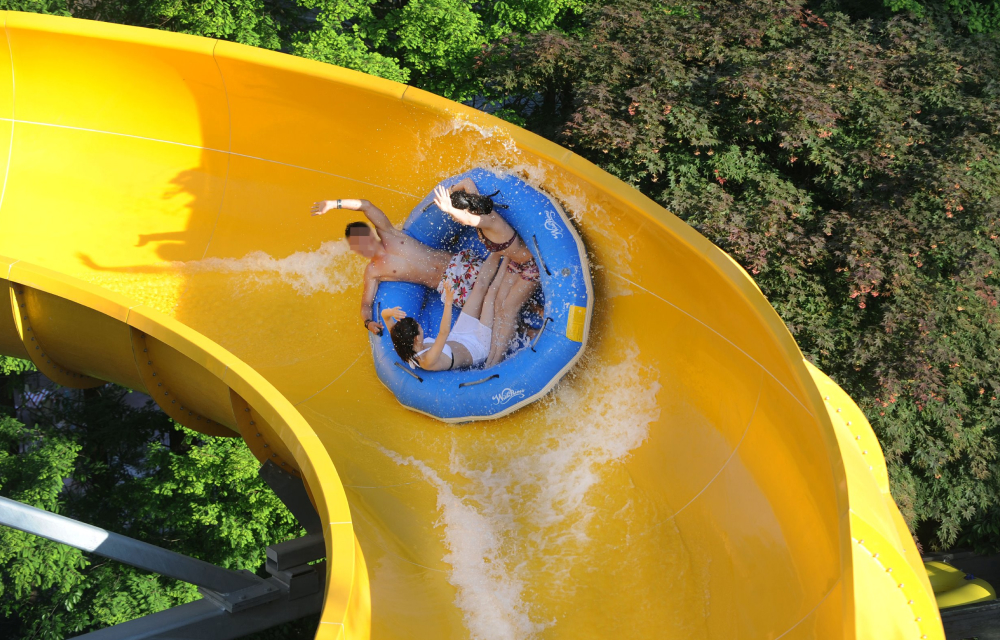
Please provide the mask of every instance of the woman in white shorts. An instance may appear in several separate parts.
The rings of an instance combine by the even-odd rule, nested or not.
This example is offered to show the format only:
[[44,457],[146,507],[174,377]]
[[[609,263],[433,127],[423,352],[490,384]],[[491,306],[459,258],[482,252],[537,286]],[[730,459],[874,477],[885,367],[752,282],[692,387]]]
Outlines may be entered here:
[[466,300],[456,325],[451,328],[452,304],[455,293],[451,283],[446,279],[443,283],[445,305],[437,338],[425,338],[419,323],[398,307],[382,310],[382,317],[390,334],[395,349],[400,358],[414,368],[418,366],[426,370],[439,371],[480,366],[486,359],[490,352],[496,298],[502,278],[495,277],[508,260],[497,254],[492,254],[482,264],[474,285]]

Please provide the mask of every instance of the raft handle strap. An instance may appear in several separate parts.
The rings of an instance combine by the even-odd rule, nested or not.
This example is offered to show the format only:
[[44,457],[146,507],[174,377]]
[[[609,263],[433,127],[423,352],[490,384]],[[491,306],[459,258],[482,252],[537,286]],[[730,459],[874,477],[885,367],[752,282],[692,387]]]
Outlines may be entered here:
[[468,382],[460,383],[458,388],[463,388],[469,386],[473,386],[481,384],[500,377],[499,374],[494,374],[490,376],[477,381]]
[[551,276],[553,274],[551,272],[545,263],[542,257],[537,240],[537,236],[533,234],[533,241],[536,252],[538,262],[540,262],[547,275]]
[[535,338],[530,347],[532,352],[536,352],[535,347],[539,341],[548,323],[553,320],[551,317],[546,317],[541,328]]
[[409,370],[402,364],[400,362],[394,361],[393,364],[400,369],[411,376],[415,378],[422,384],[423,380],[420,376]]

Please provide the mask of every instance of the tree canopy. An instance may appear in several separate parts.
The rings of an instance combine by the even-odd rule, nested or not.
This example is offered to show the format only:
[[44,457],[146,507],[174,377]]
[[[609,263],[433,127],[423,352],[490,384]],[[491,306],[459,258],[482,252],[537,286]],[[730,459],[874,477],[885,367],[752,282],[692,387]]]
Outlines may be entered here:
[[586,0],[487,0],[481,3],[464,0],[216,0],[205,2],[198,0],[0,0],[0,9],[35,12],[78,17],[217,38],[314,59],[401,82],[410,82],[455,100],[468,100],[480,94],[481,86],[472,61],[485,45],[512,31],[532,32],[571,22]]
[[[174,424],[150,401],[138,407],[127,399],[131,392],[114,384],[83,392],[32,386],[26,378],[33,368],[21,361],[0,357],[6,402],[0,402],[0,495],[222,566],[256,571],[264,578],[265,550],[268,545],[304,534],[294,518],[256,473],[260,465],[240,438],[209,437]],[[200,598],[195,586],[143,571],[5,527],[0,527],[0,637],[57,640],[119,623]],[[17,414],[31,419],[27,425],[15,417],[13,391],[18,393]],[[273,631],[269,637],[294,637]]]

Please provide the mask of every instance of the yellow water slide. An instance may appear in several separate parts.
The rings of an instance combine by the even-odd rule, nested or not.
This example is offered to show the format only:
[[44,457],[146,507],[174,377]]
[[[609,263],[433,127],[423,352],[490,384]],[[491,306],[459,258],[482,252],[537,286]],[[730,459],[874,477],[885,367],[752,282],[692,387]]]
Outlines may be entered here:
[[[804,361],[790,334],[746,273],[731,259],[671,214],[571,152],[479,112],[413,88],[323,64],[225,42],[85,21],[6,12],[4,46],[0,46],[0,252],[11,303],[0,315],[0,353],[29,358],[56,383],[80,388],[112,381],[150,394],[171,417],[204,433],[242,436],[260,460],[272,460],[304,478],[324,522],[328,572],[319,638],[714,638],[943,639],[941,623],[919,555],[888,489],[885,462],[872,430],[854,403],[827,377]],[[310,218],[309,203],[322,198],[370,198],[398,224],[437,181],[477,166],[516,174],[551,193],[572,216],[590,253],[596,296],[588,353],[545,399],[503,419],[453,426],[407,410],[378,381],[358,312],[363,264],[342,242],[345,211]]]

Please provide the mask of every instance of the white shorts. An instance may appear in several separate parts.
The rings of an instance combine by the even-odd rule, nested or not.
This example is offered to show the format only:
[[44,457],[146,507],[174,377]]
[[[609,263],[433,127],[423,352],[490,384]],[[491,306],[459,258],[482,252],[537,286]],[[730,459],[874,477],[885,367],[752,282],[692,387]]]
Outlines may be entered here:
[[448,336],[447,341],[459,343],[469,351],[473,359],[473,366],[479,366],[486,360],[491,346],[492,330],[484,325],[476,318],[462,312]]

